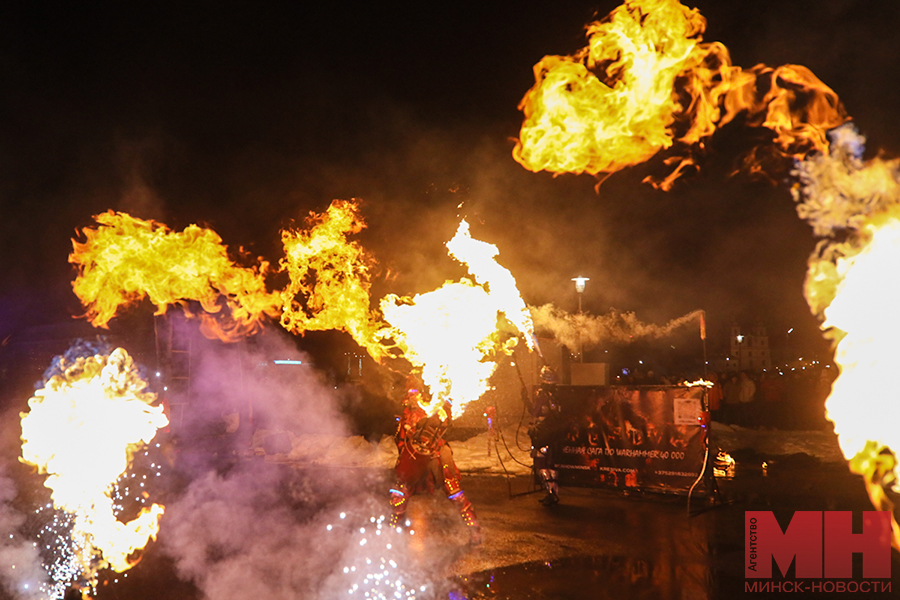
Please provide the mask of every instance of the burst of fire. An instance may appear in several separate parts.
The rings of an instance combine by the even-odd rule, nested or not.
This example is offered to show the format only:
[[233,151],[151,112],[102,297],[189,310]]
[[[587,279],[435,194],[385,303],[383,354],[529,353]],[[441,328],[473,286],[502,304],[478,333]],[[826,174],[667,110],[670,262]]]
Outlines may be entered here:
[[[834,359],[840,371],[826,402],[827,417],[833,422],[840,446],[853,471],[863,475],[873,504],[879,509],[890,510],[893,506],[885,492],[885,486],[900,492],[900,470],[895,454],[900,448],[899,411],[895,401],[897,346],[900,330],[897,308],[900,304],[900,283],[895,272],[900,255],[900,161],[862,160],[864,139],[848,126],[832,132],[831,154],[813,157],[798,166],[799,185],[794,190],[801,216],[810,221],[818,235],[825,237],[810,260],[805,294],[813,312],[823,319],[821,327],[836,344]],[[893,524],[893,544],[900,550],[900,528],[895,520]]]
[[[853,471],[863,475],[873,504],[880,510],[894,510],[886,488],[900,493],[900,471],[897,409],[890,391],[896,387],[891,369],[897,358],[896,341],[900,334],[896,308],[900,302],[896,265],[900,258],[900,161],[862,160],[864,139],[849,126],[840,127],[848,118],[835,93],[803,66],[789,65],[776,68],[758,65],[746,71],[732,65],[724,45],[700,43],[706,20],[673,0],[627,0],[606,19],[588,26],[589,45],[571,57],[547,56],[534,68],[536,83],[519,104],[526,117],[514,153],[516,160],[531,171],[609,173],[644,161],[676,142],[700,147],[715,130],[745,112],[747,123],[768,128],[779,151],[800,160],[794,173],[800,180],[792,189],[800,216],[808,221],[821,240],[809,263],[805,292],[811,311],[822,319],[822,328],[834,342],[840,374],[826,403],[827,417],[834,422],[840,445]],[[687,157],[657,186],[668,190],[691,158]],[[900,525],[893,519],[893,545],[900,550]],[[763,170],[760,161],[749,165],[752,170]]]
[[[109,211],[95,217],[99,227],[83,229],[85,242],[74,241],[69,261],[78,267],[79,274],[73,285],[73,290],[87,310],[87,315],[94,326],[105,327],[121,308],[131,305],[146,297],[157,307],[157,314],[164,314],[170,304],[182,305],[191,316],[189,301],[197,301],[202,309],[198,314],[205,335],[225,341],[233,341],[254,333],[265,315],[274,316],[280,307],[277,294],[266,292],[264,276],[269,264],[265,262],[254,268],[239,267],[228,257],[227,248],[215,231],[191,225],[181,232],[170,231],[165,225],[136,218],[124,213]],[[224,304],[228,315],[218,319]]]
[[154,406],[156,395],[146,390],[147,386],[127,352],[120,347],[109,354],[84,357],[69,361],[62,359],[59,373],[51,377],[28,402],[30,412],[22,414],[22,460],[48,475],[44,485],[50,489],[54,507],[72,515],[72,534],[81,575],[91,585],[96,585],[97,571],[108,567],[119,573],[129,569],[136,561],[133,555],[155,537],[164,507],[156,504],[143,508],[137,517],[126,524],[118,520],[111,495],[117,480],[127,469],[134,452],[152,440],[158,429],[169,423],[161,406]]
[[[318,330],[344,330],[377,361],[403,356],[420,372],[432,398],[424,407],[429,414],[440,412],[445,419],[444,402],[452,403],[452,416],[459,417],[470,402],[479,398],[489,387],[488,380],[496,368],[495,355],[510,353],[519,332],[533,349],[533,327],[529,311],[520,296],[512,274],[496,262],[497,247],[472,238],[465,220],[447,245],[450,255],[467,266],[473,278],[447,284],[435,291],[411,298],[389,295],[379,303],[383,317],[371,308],[370,271],[374,261],[359,243],[349,238],[365,227],[356,202],[335,200],[323,214],[310,213],[306,229],[281,232],[285,255],[279,266],[289,275],[289,284],[278,293],[267,293],[264,279],[267,263],[254,270],[237,267],[227,259],[226,248],[214,232],[194,226],[175,234],[163,225],[111,211],[97,217],[100,229],[85,229],[86,243],[74,243],[75,251],[69,260],[82,268],[73,286],[95,325],[104,326],[119,309],[147,295],[162,313],[169,304],[197,300],[204,310],[199,315],[205,327],[227,341],[255,332],[263,316],[281,313],[281,326],[294,333]],[[215,317],[223,297],[233,316],[227,329]]]
[[422,407],[429,415],[437,413],[441,419],[447,419],[444,403],[451,403],[451,417],[456,418],[462,415],[467,405],[482,396],[489,388],[489,379],[498,366],[494,358],[498,354],[510,354],[520,332],[530,347],[534,336],[531,318],[509,271],[496,262],[498,250],[495,246],[471,238],[467,221],[462,221],[454,237],[447,244],[449,254],[467,266],[474,279],[446,283],[439,289],[410,298],[400,298],[392,294],[381,300],[380,309],[390,326],[381,331],[380,335],[394,340],[406,359],[421,371],[422,377],[431,394],[430,400],[422,401]]
[[335,200],[324,214],[317,215],[313,212],[307,220],[308,230],[286,230],[281,233],[286,257],[281,260],[281,268],[290,275],[290,283],[281,293],[284,308],[280,323],[289,331],[299,333],[311,330],[340,330],[346,332],[377,361],[386,357],[388,352],[386,346],[378,342],[376,333],[382,324],[370,308],[370,266],[374,262],[357,242],[348,240],[349,235],[358,233],[366,226],[358,213],[358,206],[355,202]]
[[[846,116],[836,94],[803,66],[787,65],[773,69],[760,64],[747,71],[732,65],[727,48],[719,43],[701,43],[707,20],[695,9],[689,9],[675,0],[628,0],[603,20],[587,25],[588,45],[571,56],[547,56],[534,66],[535,83],[519,104],[525,118],[513,155],[527,170],[557,173],[611,173],[643,162],[677,142],[689,147],[702,144],[718,128],[746,111],[748,123],[769,128],[782,152],[800,157],[812,149],[827,149],[826,130],[844,123]],[[693,160],[689,156],[670,159],[679,164],[669,176],[654,184],[666,190]]]

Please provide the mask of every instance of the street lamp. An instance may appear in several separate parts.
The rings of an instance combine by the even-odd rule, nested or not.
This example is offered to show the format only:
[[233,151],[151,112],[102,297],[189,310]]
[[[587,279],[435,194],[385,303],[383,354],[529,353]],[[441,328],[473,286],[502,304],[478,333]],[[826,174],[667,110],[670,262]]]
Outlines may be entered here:
[[579,307],[579,313],[583,312],[582,311],[582,296],[585,289],[585,285],[589,278],[580,276],[572,279],[575,283],[576,291],[578,295]]
[[[579,276],[571,280],[575,282],[575,287],[578,298],[578,311],[579,317],[582,313],[582,298],[586,283],[590,279],[582,276]],[[583,349],[582,332],[581,330],[584,324],[583,322],[579,324],[578,334],[579,342],[579,362],[584,362],[583,358]]]

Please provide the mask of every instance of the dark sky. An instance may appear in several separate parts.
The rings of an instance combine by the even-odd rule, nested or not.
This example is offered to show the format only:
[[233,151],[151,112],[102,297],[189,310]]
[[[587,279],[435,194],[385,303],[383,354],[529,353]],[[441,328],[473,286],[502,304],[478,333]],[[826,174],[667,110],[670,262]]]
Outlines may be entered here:
[[[56,2],[23,2],[0,9],[0,333],[25,325],[68,318],[80,308],[69,287],[73,274],[66,259],[74,229],[91,225],[93,215],[111,208],[161,220],[177,230],[197,221],[215,229],[231,247],[242,246],[274,262],[280,257],[278,230],[312,210],[323,211],[332,198],[361,198],[369,228],[360,239],[397,279],[377,284],[377,292],[420,293],[460,274],[441,245],[454,233],[460,201],[477,237],[497,244],[529,304],[552,302],[571,310],[577,305],[570,278],[580,274],[591,278],[584,300],[587,311],[634,310],[647,321],[664,322],[700,307],[709,311],[712,334],[722,335],[730,320],[762,318],[774,334],[793,327],[809,341],[817,336],[801,293],[806,259],[814,243],[808,227],[796,217],[786,183],[776,186],[727,173],[757,135],[735,124],[714,136],[700,172],[664,194],[640,183],[646,174],[665,174],[660,158],[613,176],[595,193],[593,178],[529,173],[511,159],[512,141],[522,121],[516,104],[533,82],[532,67],[544,54],[569,54],[584,45],[583,29],[595,13],[604,16],[619,3],[603,2],[351,3],[252,2],[120,3],[103,8]],[[807,66],[837,92],[869,141],[870,153],[900,154],[900,126],[894,113],[900,106],[900,6],[895,0],[863,3],[850,0],[706,1],[694,3],[709,20],[705,40],[724,42],[738,66],[793,63]]]

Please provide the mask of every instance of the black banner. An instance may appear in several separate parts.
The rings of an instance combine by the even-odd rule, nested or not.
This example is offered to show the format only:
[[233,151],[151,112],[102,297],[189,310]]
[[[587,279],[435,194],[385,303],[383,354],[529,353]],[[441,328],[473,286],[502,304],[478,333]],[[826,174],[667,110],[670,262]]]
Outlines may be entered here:
[[[554,433],[550,458],[558,472],[560,483],[579,486],[599,486],[671,493],[687,493],[701,472],[706,451],[706,427],[701,421],[705,407],[704,388],[680,386],[596,387],[558,386],[554,393],[554,403],[561,408],[553,428]],[[701,482],[694,491],[707,491]]]

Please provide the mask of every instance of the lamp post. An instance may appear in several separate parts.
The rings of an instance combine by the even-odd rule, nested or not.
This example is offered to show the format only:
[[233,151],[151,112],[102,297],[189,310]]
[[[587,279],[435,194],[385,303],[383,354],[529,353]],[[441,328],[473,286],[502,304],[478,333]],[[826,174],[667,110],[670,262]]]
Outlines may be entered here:
[[580,276],[572,279],[575,284],[576,291],[578,295],[579,309],[578,308],[579,315],[582,311],[582,296],[585,289],[585,285],[589,278]]
[[[575,283],[575,287],[578,298],[578,314],[580,318],[582,314],[582,298],[586,283],[590,279],[582,276],[579,276],[571,280]],[[583,323],[580,321],[578,330],[579,344],[579,362],[584,362],[583,357],[583,352],[582,331]]]
[[793,326],[787,330],[785,337],[785,350],[784,354],[785,360],[785,367],[788,367],[788,362],[794,354],[790,341],[790,335],[794,330]]

